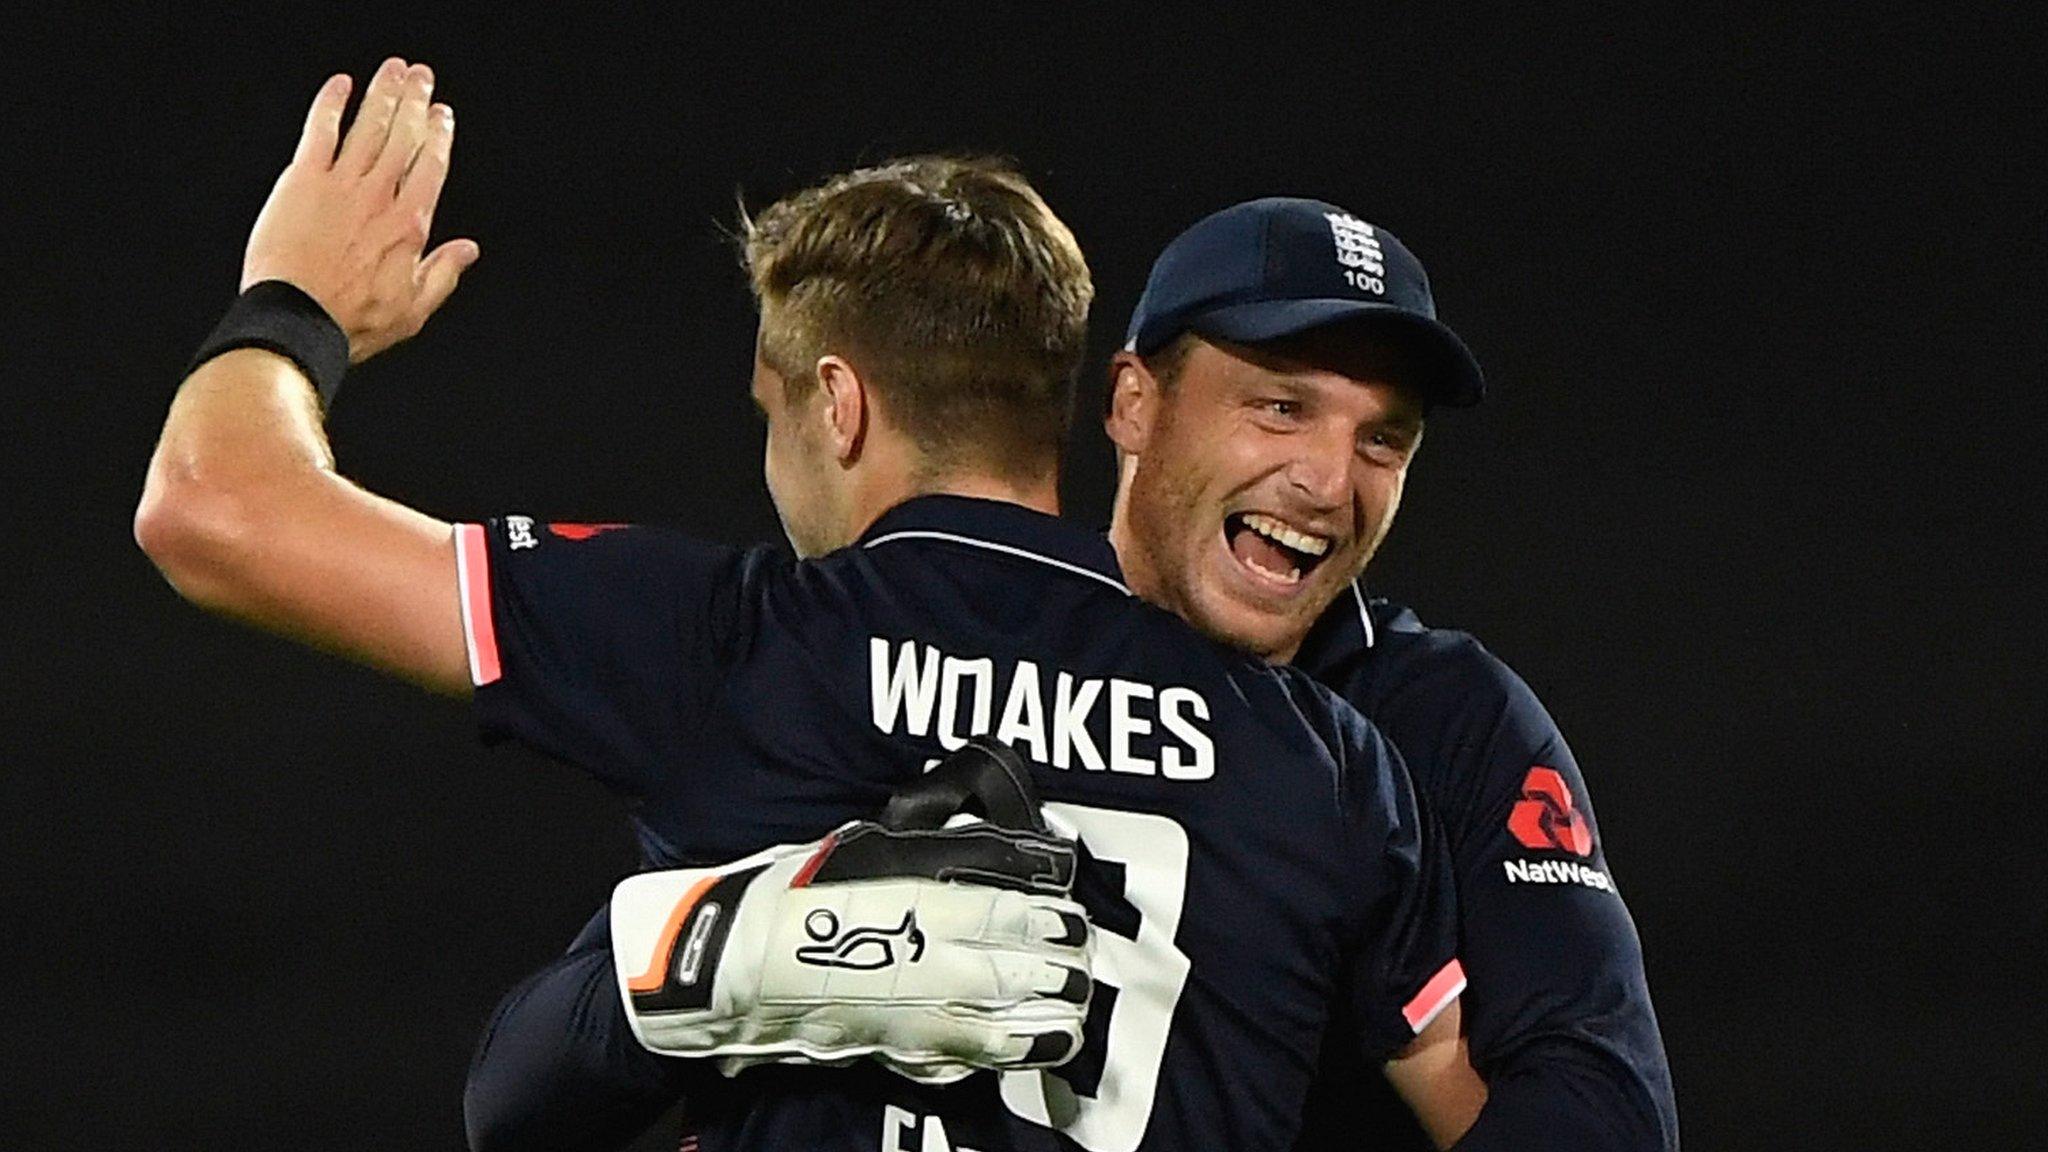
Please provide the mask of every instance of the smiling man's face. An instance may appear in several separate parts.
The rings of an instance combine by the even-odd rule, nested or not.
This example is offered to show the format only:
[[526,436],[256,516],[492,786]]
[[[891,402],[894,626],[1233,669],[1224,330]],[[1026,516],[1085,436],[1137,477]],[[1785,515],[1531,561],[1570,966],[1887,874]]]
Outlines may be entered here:
[[1183,355],[1167,358],[1164,381],[1128,352],[1114,361],[1108,432],[1124,456],[1112,534],[1126,575],[1139,595],[1175,612],[1209,635],[1274,661],[1290,660],[1315,620],[1363,568],[1385,535],[1399,506],[1407,469],[1423,433],[1423,405],[1413,392],[1394,382],[1402,374],[1399,358],[1337,331],[1319,330],[1256,348],[1192,338]]

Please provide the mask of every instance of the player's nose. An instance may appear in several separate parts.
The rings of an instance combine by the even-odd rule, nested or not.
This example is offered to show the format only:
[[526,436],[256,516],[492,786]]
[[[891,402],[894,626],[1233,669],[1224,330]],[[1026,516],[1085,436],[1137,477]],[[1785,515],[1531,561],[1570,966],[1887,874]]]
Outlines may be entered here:
[[1343,508],[1349,503],[1352,478],[1352,444],[1331,434],[1300,444],[1289,460],[1283,474],[1289,485],[1315,512],[1326,512]]

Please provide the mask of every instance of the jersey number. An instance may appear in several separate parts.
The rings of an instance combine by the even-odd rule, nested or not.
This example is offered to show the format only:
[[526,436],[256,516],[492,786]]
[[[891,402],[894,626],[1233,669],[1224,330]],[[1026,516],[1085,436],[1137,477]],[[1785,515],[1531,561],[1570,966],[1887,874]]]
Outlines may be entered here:
[[1175,945],[1185,894],[1189,847],[1185,830],[1169,817],[1049,801],[1043,805],[1049,823],[1062,834],[1079,838],[1094,857],[1124,865],[1126,899],[1140,915],[1134,938],[1096,928],[1093,964],[1096,981],[1116,988],[1116,1000],[1109,1019],[1102,1074],[1093,1096],[1081,1096],[1054,1072],[1011,1072],[1000,1077],[1003,1103],[1020,1118],[1058,1130],[1088,1152],[1133,1152],[1141,1144],[1152,1109],[1174,1010],[1188,976],[1190,961]]

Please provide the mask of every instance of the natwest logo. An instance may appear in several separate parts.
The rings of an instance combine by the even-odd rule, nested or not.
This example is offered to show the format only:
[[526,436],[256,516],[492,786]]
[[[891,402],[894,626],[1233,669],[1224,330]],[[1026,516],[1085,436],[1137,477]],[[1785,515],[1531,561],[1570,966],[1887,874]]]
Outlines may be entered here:
[[1506,878],[1509,883],[1562,884],[1576,884],[1603,891],[1614,891],[1614,883],[1607,873],[1574,861],[1544,860],[1512,860],[1503,862]]
[[1583,813],[1576,810],[1562,775],[1553,768],[1538,765],[1531,768],[1522,784],[1522,797],[1513,807],[1508,819],[1508,829],[1522,845],[1532,849],[1559,849],[1583,857],[1591,855],[1593,847],[1593,832]]

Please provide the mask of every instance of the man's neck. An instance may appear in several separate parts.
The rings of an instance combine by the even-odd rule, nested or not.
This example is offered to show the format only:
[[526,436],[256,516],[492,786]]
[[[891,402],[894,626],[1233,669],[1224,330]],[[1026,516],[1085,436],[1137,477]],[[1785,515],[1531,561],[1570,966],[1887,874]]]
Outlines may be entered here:
[[1017,481],[985,474],[952,474],[933,478],[912,486],[902,499],[928,495],[950,495],[1013,503],[1050,515],[1058,515],[1060,510],[1057,477],[1052,474],[1026,481]]
[[972,498],[1016,504],[1049,515],[1059,515],[1059,491],[1056,471],[1030,480],[1017,480],[990,473],[955,472],[903,477],[899,480],[872,486],[860,496],[858,521],[851,536],[857,538],[885,513],[896,506],[916,497],[942,495]]

